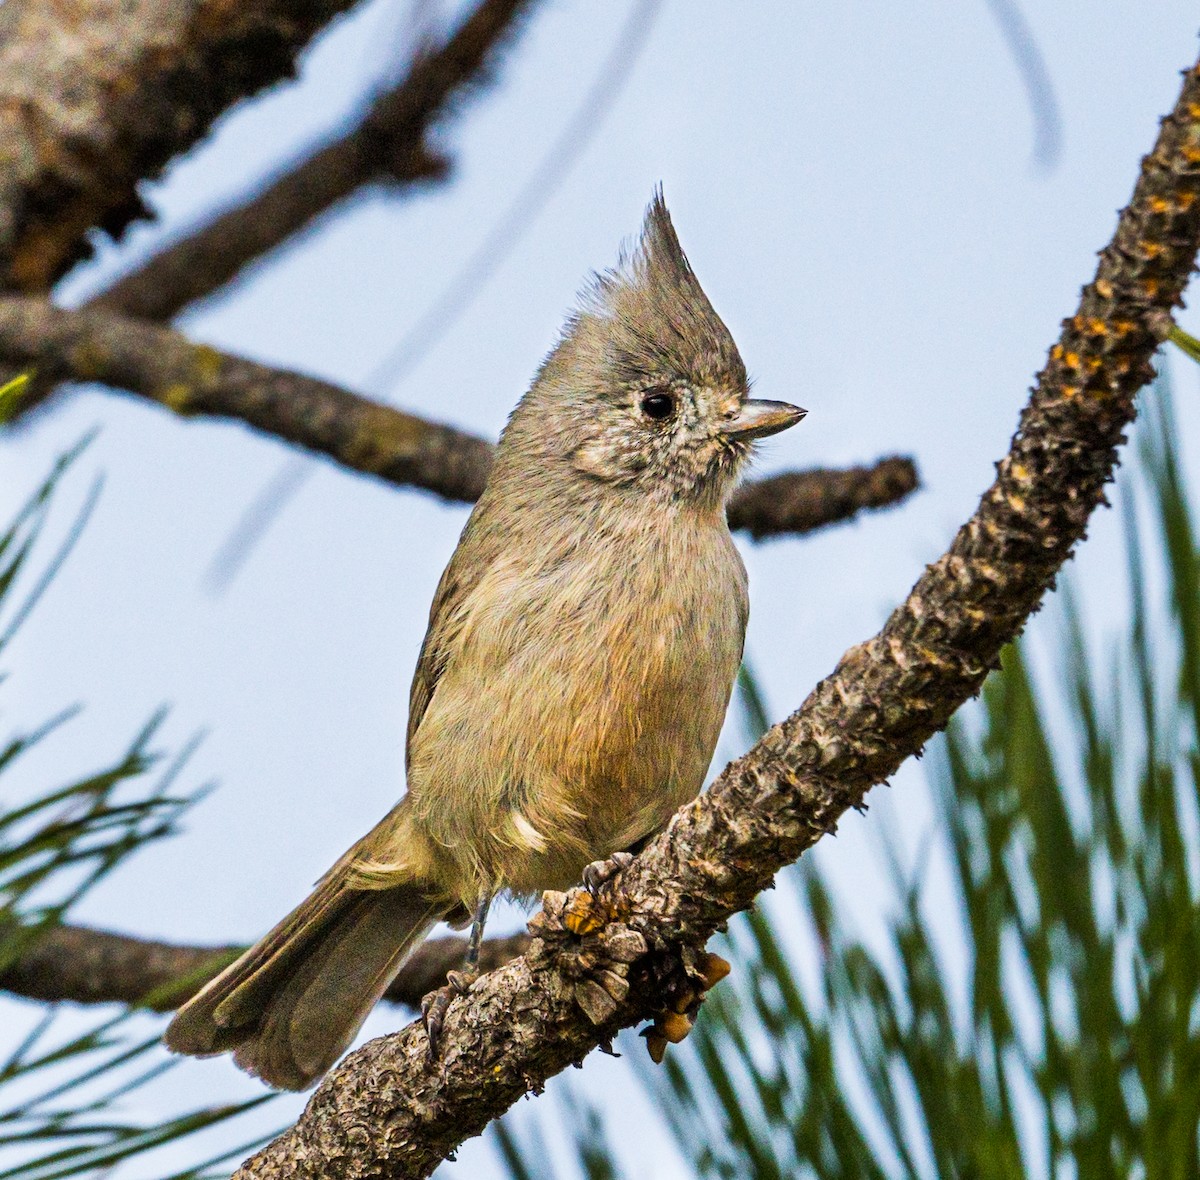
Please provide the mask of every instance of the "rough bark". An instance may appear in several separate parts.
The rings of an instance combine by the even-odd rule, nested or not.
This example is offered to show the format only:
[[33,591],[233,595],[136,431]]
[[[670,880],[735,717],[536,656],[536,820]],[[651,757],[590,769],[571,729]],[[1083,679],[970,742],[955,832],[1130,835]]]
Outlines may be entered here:
[[259,0],[251,4],[212,0],[7,0],[0,8],[0,286],[42,293],[74,262],[87,255],[86,232],[96,226],[115,236],[144,211],[135,189],[139,182],[156,175],[170,158],[200,140],[216,117],[235,102],[293,73],[296,56],[319,30],[355,0]]
[[[35,366],[41,381],[92,380],[147,398],[181,414],[230,418],[335,460],[344,466],[398,484],[423,488],[451,500],[472,502],[480,495],[492,462],[493,446],[480,437],[379,404],[319,379],[268,367],[194,343],[174,330],[98,310],[64,311],[41,299],[0,295],[0,358],[12,363]],[[910,460],[891,458],[871,468],[793,473],[745,485],[730,505],[731,525],[750,530],[756,536],[802,533],[902,499],[917,486],[917,474]]]
[[[83,926],[60,926],[42,933],[20,959],[0,970],[0,990],[41,1002],[118,1003],[164,1012],[175,1009],[246,948],[241,946],[195,947],[145,940]],[[446,936],[426,942],[409,958],[384,998],[416,1009],[422,997],[443,984],[448,971],[461,966],[466,950],[466,939]],[[529,941],[525,934],[485,941],[481,961],[484,970],[491,970],[523,952]]]
[[251,200],[225,212],[180,241],[169,246],[91,301],[90,305],[154,321],[168,321],[184,307],[220,289],[247,267],[364,185],[382,180],[399,187],[446,176],[449,162],[429,149],[424,139],[432,124],[444,117],[453,100],[488,76],[499,50],[533,6],[535,0],[483,0],[442,47],[418,57],[404,80],[377,98],[353,128],[287,168]]
[[749,904],[781,867],[793,861],[929,739],[980,686],[1005,644],[1016,636],[1080,538],[1116,467],[1118,446],[1135,414],[1134,394],[1152,378],[1151,356],[1165,335],[1200,246],[1200,70],[1199,66],[1186,73],[1183,93],[1144,166],[1133,199],[1041,372],[995,480],[944,556],[927,568],[877,636],[851,649],[797,711],[721,774],[707,794],[683,808],[635,860],[606,902],[593,908],[586,893],[550,894],[531,926],[537,936],[525,956],[490,974],[448,1011],[440,1060],[429,1062],[424,1034],[416,1026],[374,1041],[348,1057],[318,1089],[298,1123],[241,1166],[237,1177],[425,1177],[459,1144],[549,1077],[671,999],[699,948],[718,925]]

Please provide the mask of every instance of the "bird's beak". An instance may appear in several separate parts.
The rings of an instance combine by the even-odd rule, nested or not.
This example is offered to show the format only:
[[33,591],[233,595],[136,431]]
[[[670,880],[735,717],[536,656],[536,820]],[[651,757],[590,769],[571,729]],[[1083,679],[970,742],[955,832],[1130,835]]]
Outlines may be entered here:
[[788,429],[806,416],[806,410],[787,403],[769,400],[749,399],[742,404],[737,415],[723,424],[722,433],[731,438],[747,440],[765,437]]

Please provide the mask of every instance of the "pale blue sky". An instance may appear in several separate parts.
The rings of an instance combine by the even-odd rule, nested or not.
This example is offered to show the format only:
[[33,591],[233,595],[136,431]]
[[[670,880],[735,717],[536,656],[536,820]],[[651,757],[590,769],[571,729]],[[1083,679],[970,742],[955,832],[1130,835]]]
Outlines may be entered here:
[[[808,407],[805,424],[764,446],[759,471],[863,461],[898,451],[918,458],[925,490],[904,508],[811,538],[743,546],[752,582],[748,648],[776,717],[796,706],[847,646],[870,635],[971,509],[1006,444],[1027,388],[1109,232],[1196,47],[1197,12],[1186,0],[1042,0],[1026,9],[1055,86],[1063,122],[1063,154],[1051,172],[1034,166],[1031,110],[985,0],[800,4],[664,0],[646,48],[612,111],[514,250],[436,347],[387,395],[402,406],[494,436],[547,349],[587,271],[610,264],[660,180],[696,272],[738,341],[761,394]],[[132,399],[85,391],[30,430],[0,442],[0,512],[6,517],[62,450],[97,423],[104,428],[61,497],[60,526],[96,471],[107,479],[101,504],[74,557],[7,657],[6,720],[31,724],[75,700],[87,711],[27,765],[16,785],[28,790],[100,763],[167,701],[171,742],[208,730],[189,779],[220,779],[177,840],[148,851],[90,897],[78,917],[150,936],[202,941],[251,940],[300,898],[311,881],[393,802],[401,787],[407,689],[433,589],[467,511],[322,465],[227,594],[214,599],[201,588],[203,571],[242,508],[279,467],[285,449],[237,426],[181,421]],[[400,202],[366,193],[183,322],[195,339],[359,387],[488,233],[564,125],[626,18],[630,3],[546,0],[500,71],[500,85],[473,102],[444,136],[457,161],[456,183]],[[63,296],[75,300],[333,125],[395,60],[408,5],[375,0],[324,38],[306,60],[301,81],[226,117],[200,150],[145,192],[162,217],[82,270]],[[823,855],[833,871],[855,884],[855,908],[868,930],[887,904],[864,830],[884,821],[918,834],[928,820],[918,772],[903,772],[884,806],[851,821]],[[251,1094],[256,1087],[223,1061],[182,1065],[154,1096],[165,1103]],[[676,1175],[668,1141],[639,1113],[627,1157],[630,1177]],[[1115,550],[1111,521],[1099,521],[1080,565],[1105,613],[1103,568]],[[594,1094],[628,1093],[619,1062],[594,1057],[578,1079]],[[475,1141],[448,1175],[476,1175],[491,1155]],[[1195,428],[1195,376],[1181,370],[1182,422]],[[374,1035],[398,1025],[399,1013],[383,1009],[368,1025]],[[298,1104],[287,1098],[265,1116],[268,1126]]]

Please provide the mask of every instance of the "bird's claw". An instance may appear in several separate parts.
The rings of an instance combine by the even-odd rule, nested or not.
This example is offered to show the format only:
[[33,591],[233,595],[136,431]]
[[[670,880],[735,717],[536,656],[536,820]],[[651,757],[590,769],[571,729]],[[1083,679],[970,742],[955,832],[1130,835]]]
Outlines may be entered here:
[[597,898],[602,887],[626,870],[635,858],[630,852],[616,852],[606,859],[591,862],[583,869],[582,882],[593,898]]
[[428,1040],[428,1056],[430,1061],[436,1061],[439,1055],[440,1039],[447,1010],[455,998],[467,995],[478,977],[478,972],[471,970],[447,972],[447,984],[425,996],[421,1003],[421,1016]]
[[593,861],[584,868],[582,873],[583,891],[573,891],[563,913],[563,924],[570,932],[578,937],[584,937],[600,929],[611,916],[611,906],[601,901],[601,893],[605,886],[616,879],[633,861],[633,853],[619,852],[606,859]]

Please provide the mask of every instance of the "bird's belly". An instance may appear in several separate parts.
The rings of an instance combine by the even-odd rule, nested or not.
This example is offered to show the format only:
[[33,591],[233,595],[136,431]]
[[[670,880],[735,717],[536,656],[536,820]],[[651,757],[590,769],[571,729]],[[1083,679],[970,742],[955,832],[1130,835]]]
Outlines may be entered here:
[[493,843],[493,865],[508,887],[518,894],[563,887],[578,881],[584,865],[623,849],[660,828],[678,807],[701,789],[727,705],[731,674],[696,652],[691,660],[657,672],[636,685],[608,683],[597,693],[602,676],[588,677],[587,686],[563,685],[557,695],[557,706],[540,709],[525,752],[497,769],[507,786],[499,801],[503,822]]
[[422,721],[409,760],[409,797],[414,821],[437,851],[447,889],[469,900],[480,887],[505,887],[524,895],[577,882],[584,864],[623,849],[654,831],[701,788],[718,738],[741,653],[744,623],[744,572],[727,536],[699,542],[689,551],[663,554],[663,570],[625,570],[615,578],[611,551],[597,549],[598,570],[579,559],[535,586],[525,579],[485,588],[485,602],[470,617],[453,662],[442,675]]
[[677,808],[700,791],[719,734],[740,653],[741,640],[715,643],[684,624],[634,645],[590,644],[585,652],[577,642],[534,668],[515,662],[475,682],[475,690],[455,701],[440,688],[423,723],[421,747],[409,766],[415,817],[438,847],[454,891],[466,896],[486,884],[500,885],[522,895],[576,883],[585,864],[625,848],[661,827]]

